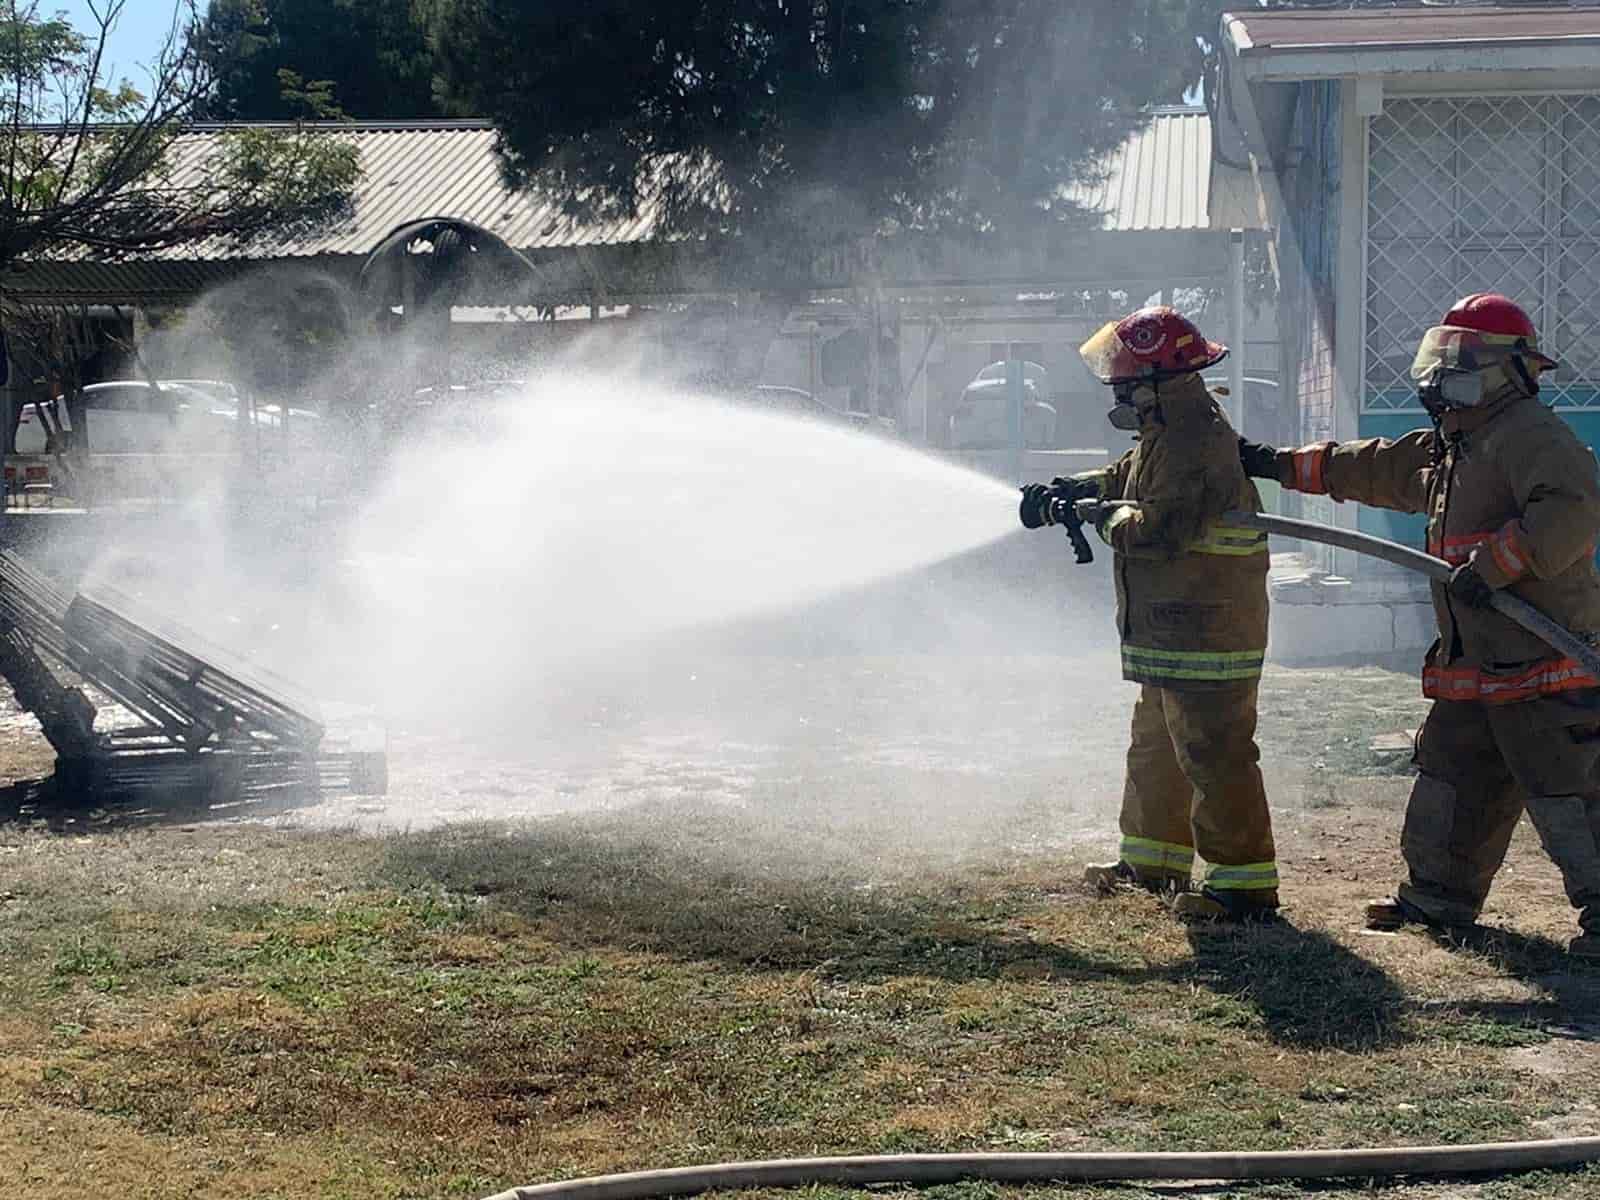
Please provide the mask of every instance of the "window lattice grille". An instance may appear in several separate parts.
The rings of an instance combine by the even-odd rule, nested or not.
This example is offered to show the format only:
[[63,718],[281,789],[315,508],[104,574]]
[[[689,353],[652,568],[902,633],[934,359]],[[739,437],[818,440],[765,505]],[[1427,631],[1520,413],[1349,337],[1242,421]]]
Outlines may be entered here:
[[1542,346],[1563,362],[1541,393],[1561,409],[1600,409],[1600,276],[1600,96],[1510,95],[1390,100],[1368,126],[1367,230],[1363,411],[1418,411],[1408,367],[1421,336],[1457,297],[1475,291],[1503,291],[1528,309],[1541,333]]

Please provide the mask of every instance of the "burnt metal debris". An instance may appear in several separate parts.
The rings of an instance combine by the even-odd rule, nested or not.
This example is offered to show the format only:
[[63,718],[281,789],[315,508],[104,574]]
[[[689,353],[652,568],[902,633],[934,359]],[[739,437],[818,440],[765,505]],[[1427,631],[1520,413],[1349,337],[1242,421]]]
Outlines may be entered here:
[[[269,795],[382,794],[388,789],[385,751],[361,747],[330,729],[318,703],[293,685],[248,664],[110,586],[92,585],[70,594],[14,551],[0,551],[0,673],[11,683],[21,707],[35,715],[57,756],[57,793],[92,803],[111,795],[161,793],[226,803]],[[92,697],[102,697],[116,707],[104,713]]]

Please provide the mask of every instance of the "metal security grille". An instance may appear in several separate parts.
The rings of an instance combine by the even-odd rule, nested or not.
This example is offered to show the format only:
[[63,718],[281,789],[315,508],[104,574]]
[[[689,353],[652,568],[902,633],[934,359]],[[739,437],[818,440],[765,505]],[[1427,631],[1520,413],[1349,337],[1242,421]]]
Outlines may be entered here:
[[1503,291],[1528,309],[1540,331],[1543,346],[1563,362],[1542,393],[1562,409],[1600,409],[1600,346],[1593,334],[1600,321],[1600,96],[1559,94],[1393,99],[1368,123],[1368,153],[1363,412],[1417,410],[1408,370],[1420,337],[1458,296],[1475,291]]

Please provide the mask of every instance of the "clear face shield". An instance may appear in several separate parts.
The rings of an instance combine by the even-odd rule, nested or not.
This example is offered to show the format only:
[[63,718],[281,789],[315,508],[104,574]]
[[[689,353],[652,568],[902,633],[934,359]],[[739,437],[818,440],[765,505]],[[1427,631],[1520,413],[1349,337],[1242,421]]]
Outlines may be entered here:
[[1478,408],[1497,394],[1511,380],[1520,380],[1528,391],[1536,394],[1539,373],[1558,364],[1539,352],[1529,339],[1488,334],[1452,326],[1436,326],[1426,331],[1409,372],[1424,406],[1432,414]]

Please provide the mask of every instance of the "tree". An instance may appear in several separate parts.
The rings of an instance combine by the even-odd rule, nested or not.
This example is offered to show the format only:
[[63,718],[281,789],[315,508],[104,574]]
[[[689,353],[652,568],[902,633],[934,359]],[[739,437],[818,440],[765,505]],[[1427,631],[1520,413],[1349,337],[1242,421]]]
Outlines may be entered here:
[[173,11],[173,34],[149,69],[145,91],[104,74],[108,34],[122,16],[127,0],[88,0],[93,26],[84,34],[58,18],[40,17],[37,1],[0,0],[0,121],[6,128],[0,151],[0,290],[19,260],[57,254],[110,258],[216,237],[235,238],[322,221],[339,212],[359,176],[359,161],[353,146],[306,130],[238,130],[210,138],[184,138],[183,126],[210,91],[211,77],[196,48],[194,0],[180,0]]
[[1150,101],[1177,100],[1199,73],[1201,53],[1190,32],[1186,0],[674,0],[418,0],[425,7],[443,96],[455,110],[490,116],[501,131],[507,178],[560,198],[575,214],[604,218],[637,214],[646,203],[657,209],[668,232],[733,232],[774,242],[843,243],[893,229],[962,232],[999,240],[1081,217],[1060,192],[1124,136]]
[[199,32],[202,53],[217,82],[205,109],[215,119],[290,119],[322,110],[358,118],[415,119],[441,116],[433,95],[433,60],[422,26],[413,20],[410,0],[213,0]]

